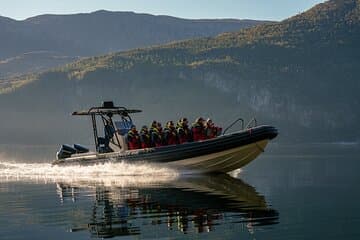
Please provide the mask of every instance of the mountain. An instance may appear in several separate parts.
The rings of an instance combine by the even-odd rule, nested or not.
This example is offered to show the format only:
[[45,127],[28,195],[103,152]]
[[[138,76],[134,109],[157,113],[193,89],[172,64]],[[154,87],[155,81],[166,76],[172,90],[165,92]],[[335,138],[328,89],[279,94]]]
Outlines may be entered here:
[[[139,14],[131,12],[112,12],[104,10],[86,14],[60,15],[42,15],[30,18],[23,21],[18,21],[0,16],[0,65],[2,78],[22,73],[48,69],[59,65],[56,56],[63,56],[62,61],[69,62],[75,57],[96,55],[165,43],[173,41],[216,35],[228,31],[233,31],[263,23],[263,21],[226,19],[210,20],[189,20],[166,16],[157,16],[146,14]],[[42,61],[37,61],[36,68],[32,68],[32,56],[28,53],[37,53],[40,52],[53,53],[53,56],[45,55]],[[8,65],[9,60],[17,65],[17,72],[13,72],[12,67]],[[39,53],[34,58],[39,59]],[[24,54],[28,54],[24,60]]]
[[47,70],[54,67],[64,65],[67,63],[75,61],[81,58],[77,56],[68,56],[60,54],[56,52],[48,51],[38,51],[36,52],[30,52],[24,53],[20,55],[2,60],[0,60],[0,85],[4,79],[8,79],[15,76],[21,75],[21,73],[39,72]]
[[[172,43],[165,45],[110,54],[84,59],[57,69],[43,73],[19,77],[0,96],[0,108],[10,116],[3,117],[7,127],[0,131],[7,136],[6,141],[22,141],[36,135],[36,141],[58,142],[66,138],[70,142],[90,138],[89,124],[84,120],[70,117],[65,113],[99,104],[103,100],[113,99],[117,104],[144,109],[146,114],[141,114],[136,118],[139,123],[147,123],[154,119],[165,121],[169,119],[175,120],[183,115],[194,119],[197,115],[209,116],[225,127],[237,117],[249,118],[255,115],[259,122],[277,126],[280,131],[279,141],[359,141],[360,130],[357,126],[360,119],[359,101],[360,51],[358,43],[360,35],[360,0],[331,0],[316,6],[305,12],[278,23],[261,25],[235,32],[221,34],[217,36]],[[14,133],[20,130],[22,134],[21,139]]]

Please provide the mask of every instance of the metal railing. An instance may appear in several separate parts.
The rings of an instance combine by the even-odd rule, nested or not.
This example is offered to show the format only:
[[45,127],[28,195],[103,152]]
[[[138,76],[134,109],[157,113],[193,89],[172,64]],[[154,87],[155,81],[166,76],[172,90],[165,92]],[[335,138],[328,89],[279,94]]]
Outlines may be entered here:
[[231,128],[236,124],[239,122],[241,122],[241,130],[248,129],[252,127],[256,127],[257,126],[257,122],[256,118],[252,118],[247,124],[245,128],[244,125],[245,122],[244,119],[240,118],[237,119],[233,122],[226,128],[225,129],[222,134],[223,135],[225,135],[227,131]]
[[223,135],[225,135],[225,133],[237,123],[240,121],[241,121],[242,125],[241,131],[242,130],[244,129],[244,119],[240,118],[239,118],[236,120],[231,124],[223,131]]
[[[248,123],[246,126],[246,129],[253,127],[256,127],[257,125],[257,120],[254,118],[252,118]],[[250,124],[254,123],[254,125],[253,126]]]

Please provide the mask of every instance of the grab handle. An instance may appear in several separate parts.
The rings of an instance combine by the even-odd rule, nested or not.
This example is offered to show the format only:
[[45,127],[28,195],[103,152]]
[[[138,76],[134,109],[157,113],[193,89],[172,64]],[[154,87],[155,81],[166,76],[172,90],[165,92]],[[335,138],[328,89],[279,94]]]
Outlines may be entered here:
[[244,129],[244,119],[240,118],[239,118],[236,120],[231,124],[223,131],[223,134],[224,136],[226,132],[238,122],[241,121],[242,125],[241,131],[242,130]]
[[248,123],[246,126],[246,129],[251,128],[252,124],[253,122],[254,124],[253,128],[254,127],[258,126],[257,125],[257,121],[256,118],[252,118]]

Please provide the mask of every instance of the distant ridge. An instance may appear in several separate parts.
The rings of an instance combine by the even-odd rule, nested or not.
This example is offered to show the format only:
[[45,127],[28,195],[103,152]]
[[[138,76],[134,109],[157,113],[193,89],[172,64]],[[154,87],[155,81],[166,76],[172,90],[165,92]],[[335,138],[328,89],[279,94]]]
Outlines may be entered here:
[[[12,61],[18,65],[17,73],[13,72],[12,67],[4,63],[0,65],[0,78],[47,69],[70,61],[75,58],[96,55],[167,43],[173,41],[210,36],[229,31],[233,31],[263,23],[262,21],[227,19],[201,20],[190,20],[166,16],[156,16],[148,14],[140,14],[132,12],[113,12],[101,10],[91,13],[61,15],[45,14],[18,21],[4,17],[0,17],[0,61],[21,58],[23,61]],[[53,52],[55,59],[59,56],[65,56],[69,59],[61,62],[51,60],[51,56],[46,55],[42,61],[38,61],[35,69],[30,56],[23,60],[22,55],[28,52],[38,52],[40,51]]]

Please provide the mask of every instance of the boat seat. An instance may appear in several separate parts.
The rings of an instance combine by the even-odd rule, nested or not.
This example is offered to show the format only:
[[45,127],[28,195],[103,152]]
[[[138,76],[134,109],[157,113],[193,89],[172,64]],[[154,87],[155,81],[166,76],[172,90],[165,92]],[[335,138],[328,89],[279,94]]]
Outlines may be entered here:
[[100,154],[101,153],[113,152],[113,148],[112,150],[109,145],[110,143],[106,138],[102,137],[98,137],[98,143],[99,145],[97,150]]

